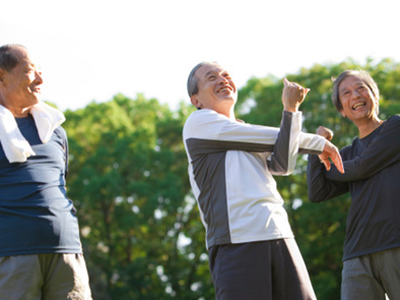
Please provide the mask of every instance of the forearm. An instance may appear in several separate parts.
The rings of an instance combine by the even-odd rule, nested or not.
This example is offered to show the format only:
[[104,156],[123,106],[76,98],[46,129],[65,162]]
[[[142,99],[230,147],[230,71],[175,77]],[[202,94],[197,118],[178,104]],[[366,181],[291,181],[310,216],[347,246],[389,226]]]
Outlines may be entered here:
[[[386,159],[382,159],[383,157],[379,159],[374,160],[370,157],[362,157],[358,156],[351,160],[343,162],[345,173],[341,173],[337,170],[336,166],[332,165],[332,168],[328,171],[324,170],[324,176],[329,180],[341,182],[349,182],[354,181],[363,180],[372,176],[376,174],[391,165],[399,161],[400,161],[399,153],[396,153]],[[381,152],[376,154],[383,154]]]
[[298,153],[299,143],[299,136],[301,132],[302,116],[301,112],[291,113],[293,112],[284,111],[282,114],[282,120],[279,133],[274,146],[274,151],[270,157],[268,163],[269,170],[272,174],[277,175],[288,175],[293,172],[295,167]]
[[325,174],[325,177],[330,180],[346,182],[361,180],[371,177],[389,166],[400,161],[400,141],[399,137],[400,131],[400,125],[397,116],[387,121],[375,136],[371,137],[371,140],[367,141],[366,146],[360,147],[360,141],[352,146],[353,152],[355,152],[350,159],[346,159],[347,155],[344,156],[345,161],[343,161],[345,172],[344,174],[339,173],[335,167]]
[[310,155],[308,159],[307,172],[308,195],[311,202],[321,202],[335,197],[345,193],[349,191],[347,183],[336,182],[329,180],[324,176],[325,170],[323,164],[319,161],[318,156],[314,155]]
[[299,151],[300,154],[304,154],[317,155],[321,154],[324,148],[326,143],[326,139],[319,135],[309,133],[301,132],[300,134]]

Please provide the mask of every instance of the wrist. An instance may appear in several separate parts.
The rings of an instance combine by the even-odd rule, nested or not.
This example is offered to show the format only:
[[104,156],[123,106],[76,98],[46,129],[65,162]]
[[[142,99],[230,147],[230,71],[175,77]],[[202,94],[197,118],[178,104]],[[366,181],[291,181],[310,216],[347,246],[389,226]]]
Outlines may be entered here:
[[293,113],[298,112],[298,108],[296,107],[297,108],[291,107],[284,107],[284,111],[293,112]]

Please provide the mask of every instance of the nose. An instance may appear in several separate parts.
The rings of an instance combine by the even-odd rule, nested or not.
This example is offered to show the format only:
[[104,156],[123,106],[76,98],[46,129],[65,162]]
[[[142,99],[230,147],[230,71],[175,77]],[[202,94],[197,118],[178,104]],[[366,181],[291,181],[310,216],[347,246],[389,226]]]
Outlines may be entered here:
[[42,72],[40,71],[36,71],[35,74],[35,82],[38,84],[42,84],[43,82]]
[[352,94],[352,98],[357,98],[361,97],[361,95],[360,91],[356,88],[354,90],[353,88]]
[[229,82],[224,76],[220,75],[219,78],[219,84],[224,84]]

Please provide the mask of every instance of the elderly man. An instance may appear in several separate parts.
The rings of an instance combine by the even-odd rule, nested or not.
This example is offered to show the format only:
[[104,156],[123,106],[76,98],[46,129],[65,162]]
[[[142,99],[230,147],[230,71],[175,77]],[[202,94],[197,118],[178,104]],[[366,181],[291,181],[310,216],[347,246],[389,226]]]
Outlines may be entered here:
[[[324,171],[321,164],[316,156],[310,156],[307,173],[309,189],[309,199],[314,202],[320,202],[350,192],[352,201],[347,218],[345,243],[344,248],[341,296],[342,300],[376,300],[385,299],[385,293],[392,299],[400,299],[400,207],[399,203],[400,187],[399,181],[400,175],[400,118],[397,114],[384,121],[380,120],[378,116],[379,100],[379,90],[375,82],[367,72],[349,70],[340,74],[334,84],[332,98],[335,107],[342,115],[350,120],[358,127],[359,137],[355,138],[352,144],[342,149],[341,153],[346,173],[340,174],[334,166],[330,171]],[[328,128],[320,127],[317,132],[330,140],[333,134]]]
[[254,300],[269,299],[294,300],[315,299],[315,295],[303,260],[292,233],[286,212],[283,207],[283,200],[278,191],[272,175],[289,175],[295,167],[297,155],[300,151],[306,153],[324,154],[324,161],[329,169],[329,156],[340,166],[341,160],[337,150],[331,143],[319,136],[301,132],[302,114],[297,110],[309,90],[285,80],[282,100],[284,108],[283,117],[280,129],[270,127],[247,124],[235,119],[234,108],[237,98],[236,86],[228,72],[216,63],[205,62],[197,65],[190,74],[188,80],[188,91],[192,104],[199,109],[190,115],[184,126],[183,137],[189,161],[189,175],[194,195],[198,203],[202,220],[206,230],[206,244],[209,252],[210,269],[216,292],[216,298],[220,300],[250,299]]
[[59,126],[65,119],[62,113],[39,100],[42,81],[41,74],[25,47],[18,45],[5,45],[0,48],[0,300],[50,299],[54,300],[67,299],[91,299],[91,295],[85,262],[83,257],[75,208],[66,195],[65,180],[67,173],[67,139],[65,131]]

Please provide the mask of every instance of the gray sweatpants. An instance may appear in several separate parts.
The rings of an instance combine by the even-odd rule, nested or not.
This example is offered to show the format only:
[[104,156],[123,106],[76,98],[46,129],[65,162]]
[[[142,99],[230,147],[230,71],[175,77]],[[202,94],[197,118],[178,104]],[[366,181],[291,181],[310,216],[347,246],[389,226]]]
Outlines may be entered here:
[[344,300],[385,300],[385,292],[391,300],[400,300],[400,247],[379,252],[354,258],[349,260],[344,261],[342,276],[341,299]]

